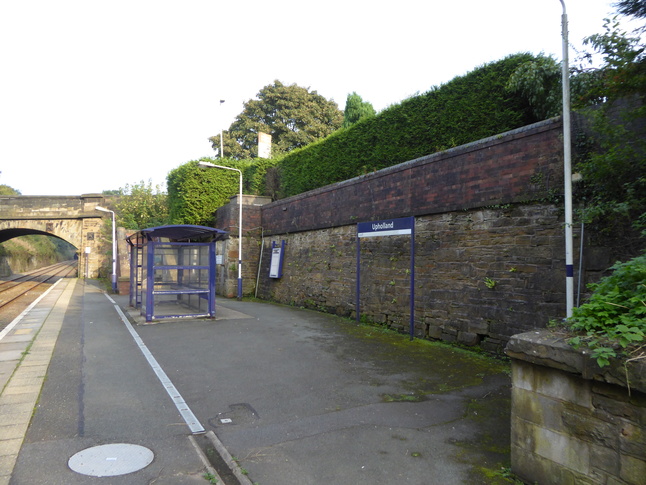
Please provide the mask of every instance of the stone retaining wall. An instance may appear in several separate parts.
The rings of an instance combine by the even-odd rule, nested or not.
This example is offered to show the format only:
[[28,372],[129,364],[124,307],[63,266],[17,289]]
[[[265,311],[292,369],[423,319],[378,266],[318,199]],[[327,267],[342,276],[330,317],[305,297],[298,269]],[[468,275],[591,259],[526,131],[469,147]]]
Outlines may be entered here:
[[[546,323],[564,308],[564,279],[560,265],[563,259],[562,221],[558,209],[550,204],[537,204],[505,209],[484,209],[416,218],[415,257],[415,335],[479,346],[491,351],[501,351],[511,335]],[[258,297],[355,318],[357,250],[356,225],[266,237]],[[410,236],[363,238],[360,243],[361,285],[361,317],[408,332],[410,292]],[[268,279],[270,243],[286,240],[284,275],[281,279]]]
[[[244,294],[256,294],[261,298],[356,318],[357,223],[415,216],[415,335],[463,343],[501,352],[511,335],[546,325],[551,318],[561,318],[565,311],[565,250],[562,210],[556,201],[562,192],[562,125],[557,118],[404,163],[366,175],[253,208],[248,201],[244,207]],[[409,236],[364,238],[360,245],[361,279],[361,317],[407,332],[410,313],[410,240]],[[230,231],[230,238],[225,244],[225,266],[218,276],[218,291],[232,297],[237,241],[236,205],[232,203],[217,210],[215,227]],[[613,263],[610,251],[590,251],[587,245],[582,286]],[[284,275],[281,279],[269,278],[271,243],[286,240]],[[574,263],[578,269],[578,253]]]
[[513,472],[527,482],[545,485],[586,484],[643,485],[646,479],[646,366],[644,361],[631,362],[626,368],[618,361],[602,369],[586,354],[567,345],[567,336],[554,334],[546,329],[517,335],[511,338],[506,350],[512,361],[512,418],[511,455]]

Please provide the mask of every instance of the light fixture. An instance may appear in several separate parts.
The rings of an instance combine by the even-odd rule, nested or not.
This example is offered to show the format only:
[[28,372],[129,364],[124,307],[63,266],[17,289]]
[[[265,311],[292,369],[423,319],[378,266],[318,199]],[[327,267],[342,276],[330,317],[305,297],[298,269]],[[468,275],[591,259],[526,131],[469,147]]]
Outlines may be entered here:
[[238,227],[239,231],[238,242],[239,247],[238,252],[238,283],[237,296],[239,300],[242,298],[242,198],[243,178],[242,171],[235,168],[218,165],[213,164],[209,162],[199,161],[197,166],[208,168],[217,168],[239,172],[239,188],[238,205],[239,213],[238,211],[239,220]]

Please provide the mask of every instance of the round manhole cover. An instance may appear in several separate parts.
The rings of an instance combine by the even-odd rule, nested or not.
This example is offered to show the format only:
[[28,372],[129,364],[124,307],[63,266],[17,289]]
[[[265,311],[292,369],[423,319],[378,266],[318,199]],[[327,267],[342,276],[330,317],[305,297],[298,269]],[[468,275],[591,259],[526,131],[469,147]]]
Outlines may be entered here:
[[144,468],[152,462],[154,455],[152,451],[142,446],[132,444],[118,443],[97,446],[80,451],[71,457],[68,462],[68,466],[74,471],[81,474],[98,477],[115,476],[122,475],[134,472]]

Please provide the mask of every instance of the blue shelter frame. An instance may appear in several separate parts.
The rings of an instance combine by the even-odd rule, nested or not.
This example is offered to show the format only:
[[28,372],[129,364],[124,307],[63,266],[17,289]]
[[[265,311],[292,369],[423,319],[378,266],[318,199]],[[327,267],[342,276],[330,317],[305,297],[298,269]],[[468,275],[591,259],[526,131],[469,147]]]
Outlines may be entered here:
[[192,318],[201,317],[215,318],[216,242],[222,239],[228,234],[224,231],[203,226],[187,225],[166,225],[141,230],[125,239],[131,247],[130,282],[130,305],[139,309],[147,322],[162,319]]

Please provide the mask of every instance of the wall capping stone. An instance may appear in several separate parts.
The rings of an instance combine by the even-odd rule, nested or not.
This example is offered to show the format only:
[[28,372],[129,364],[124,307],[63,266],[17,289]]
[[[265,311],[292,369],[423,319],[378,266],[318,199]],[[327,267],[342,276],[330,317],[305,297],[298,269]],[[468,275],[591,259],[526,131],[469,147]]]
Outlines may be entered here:
[[631,361],[624,365],[624,359],[612,359],[610,365],[601,368],[589,354],[589,350],[583,348],[575,349],[566,342],[574,335],[549,329],[543,329],[523,333],[512,336],[508,342],[505,352],[511,358],[561,370],[582,376],[582,378],[617,385],[641,392],[646,394],[646,359]]

